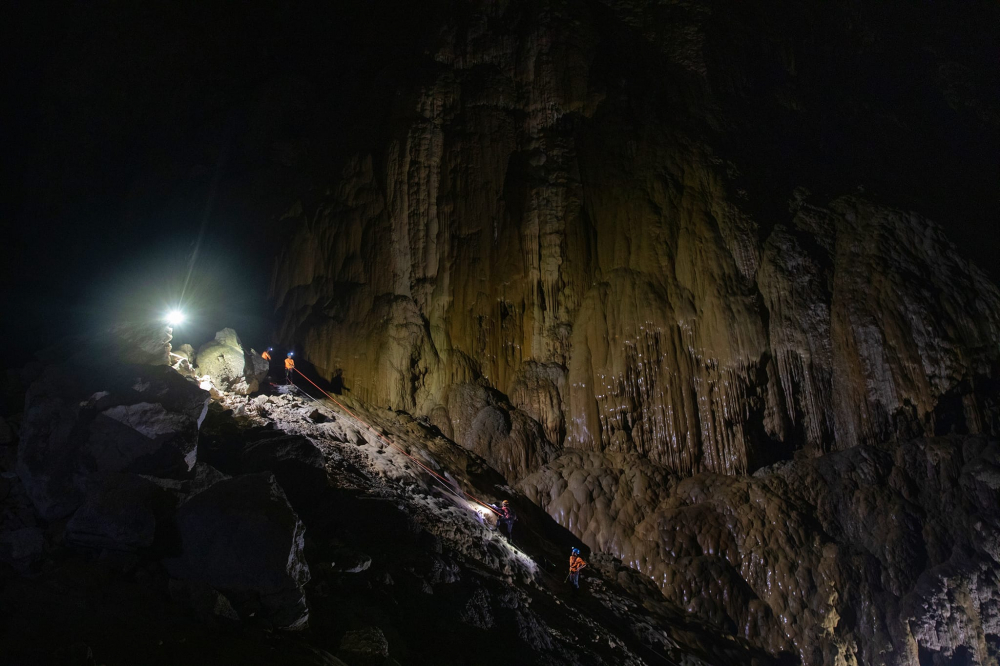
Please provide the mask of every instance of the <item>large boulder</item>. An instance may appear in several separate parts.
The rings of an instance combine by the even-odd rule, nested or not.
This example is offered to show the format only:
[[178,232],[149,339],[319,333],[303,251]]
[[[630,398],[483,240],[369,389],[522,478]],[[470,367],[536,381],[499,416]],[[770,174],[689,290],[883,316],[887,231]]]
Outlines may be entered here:
[[300,435],[282,435],[248,442],[242,456],[242,471],[247,472],[258,472],[269,471],[273,473],[285,491],[289,500],[296,511],[308,519],[311,508],[316,507],[321,496],[330,486],[329,476],[326,469],[326,460],[321,450],[309,439]]
[[310,571],[304,557],[304,528],[272,473],[261,473],[242,476],[221,481],[190,499],[178,509],[177,527],[182,546],[181,556],[166,560],[168,571],[175,578],[206,583],[223,592],[243,618],[252,613],[280,628],[301,629],[308,625],[309,611],[303,588],[310,578]]
[[208,375],[215,386],[223,390],[246,395],[257,391],[260,383],[266,376],[268,368],[267,362],[252,350],[245,351],[236,332],[229,327],[217,332],[214,340],[200,347],[197,353],[197,370],[200,375]]
[[110,329],[108,340],[111,345],[114,356],[119,362],[129,364],[168,365],[170,361],[172,330],[169,326],[159,323],[137,323],[131,322],[118,324]]
[[200,433],[198,457],[200,463],[205,463],[227,474],[234,475],[269,471],[273,473],[284,490],[293,508],[308,524],[311,516],[320,504],[321,497],[330,486],[326,457],[318,446],[310,439],[302,435],[290,435],[272,428],[245,428],[235,419],[232,410],[224,410],[219,404],[212,404]]
[[37,510],[47,521],[68,517],[80,506],[89,487],[111,473],[130,472],[167,477],[186,474],[195,463],[199,427],[207,410],[210,395],[166,366],[114,365],[52,366],[29,388],[18,450],[17,473]]
[[185,343],[173,350],[173,356],[185,359],[191,364],[195,364],[196,360],[196,354],[192,345]]
[[71,543],[87,547],[129,552],[152,545],[157,524],[154,504],[156,497],[164,492],[153,482],[135,474],[111,474],[91,489],[84,504],[78,509],[66,526],[66,540]]

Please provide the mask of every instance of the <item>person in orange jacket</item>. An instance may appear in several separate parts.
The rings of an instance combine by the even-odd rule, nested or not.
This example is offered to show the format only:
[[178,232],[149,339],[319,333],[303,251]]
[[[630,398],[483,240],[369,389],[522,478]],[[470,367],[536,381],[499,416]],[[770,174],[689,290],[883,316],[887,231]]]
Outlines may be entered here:
[[503,525],[506,529],[508,542],[512,542],[512,534],[513,524],[517,521],[517,517],[510,505],[510,501],[505,499],[497,510],[498,512],[498,526]]
[[267,361],[271,362],[271,357],[270,352],[273,351],[273,348],[269,347],[262,354],[262,358]]
[[295,366],[294,361],[292,358],[294,352],[289,352],[286,357],[284,362],[286,375],[286,383],[293,384],[293,374]]
[[580,571],[588,565],[579,554],[580,552],[578,548],[574,547],[571,551],[569,562],[570,571],[569,575],[569,579],[574,587],[573,590],[574,595],[579,591],[579,581]]

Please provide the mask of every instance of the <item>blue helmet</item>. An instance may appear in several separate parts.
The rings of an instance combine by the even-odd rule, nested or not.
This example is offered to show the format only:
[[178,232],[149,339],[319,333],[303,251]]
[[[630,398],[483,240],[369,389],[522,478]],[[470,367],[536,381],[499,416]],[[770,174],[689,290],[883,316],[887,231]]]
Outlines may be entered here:
[[571,554],[573,555],[577,555],[581,552],[580,551],[578,548],[574,547],[571,550]]

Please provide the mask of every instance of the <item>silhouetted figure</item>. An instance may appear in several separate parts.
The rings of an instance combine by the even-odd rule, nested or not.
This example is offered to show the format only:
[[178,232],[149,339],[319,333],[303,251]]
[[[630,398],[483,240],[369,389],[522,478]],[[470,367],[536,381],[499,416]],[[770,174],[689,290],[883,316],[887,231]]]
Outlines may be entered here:
[[342,369],[337,369],[336,373],[332,379],[330,380],[331,392],[340,395],[347,389],[344,384],[343,371]]

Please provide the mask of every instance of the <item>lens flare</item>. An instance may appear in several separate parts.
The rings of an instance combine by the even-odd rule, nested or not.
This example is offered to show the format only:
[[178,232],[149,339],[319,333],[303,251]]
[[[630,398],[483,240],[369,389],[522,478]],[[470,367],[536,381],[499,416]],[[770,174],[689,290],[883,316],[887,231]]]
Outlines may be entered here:
[[164,318],[167,324],[171,326],[178,326],[184,323],[186,316],[183,312],[177,309],[173,309],[168,312]]

